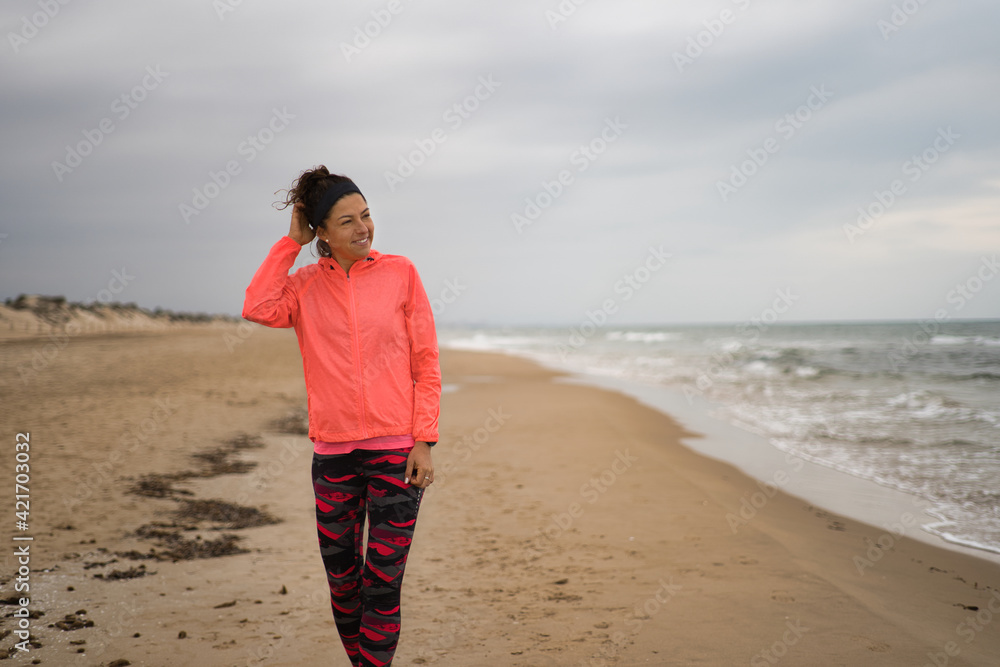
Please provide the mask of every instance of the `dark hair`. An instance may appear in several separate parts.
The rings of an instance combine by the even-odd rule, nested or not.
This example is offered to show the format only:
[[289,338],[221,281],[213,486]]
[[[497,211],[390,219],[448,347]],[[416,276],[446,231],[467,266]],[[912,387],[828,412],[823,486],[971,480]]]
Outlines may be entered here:
[[[331,174],[323,164],[301,173],[287,192],[287,196],[283,202],[275,202],[276,208],[280,210],[299,203],[304,205],[306,218],[310,227],[315,232],[318,227],[323,227],[323,222],[317,227],[312,221],[312,213],[320,201],[326,190],[334,183],[351,182],[348,177],[336,174]],[[328,244],[317,237],[316,246],[321,257],[331,257],[332,253]]]

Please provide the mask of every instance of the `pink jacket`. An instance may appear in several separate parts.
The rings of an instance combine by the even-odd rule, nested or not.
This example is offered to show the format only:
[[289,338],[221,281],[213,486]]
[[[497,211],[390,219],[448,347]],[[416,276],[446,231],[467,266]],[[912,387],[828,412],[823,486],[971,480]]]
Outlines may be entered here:
[[441,384],[436,335],[431,307],[415,267],[408,258],[371,251],[367,258],[354,263],[349,274],[332,258],[323,258],[288,275],[302,246],[287,235],[275,244],[247,287],[242,317],[269,327],[295,328],[302,356],[308,400],[309,436],[313,441],[338,442],[383,436],[412,434],[417,441],[437,442]]

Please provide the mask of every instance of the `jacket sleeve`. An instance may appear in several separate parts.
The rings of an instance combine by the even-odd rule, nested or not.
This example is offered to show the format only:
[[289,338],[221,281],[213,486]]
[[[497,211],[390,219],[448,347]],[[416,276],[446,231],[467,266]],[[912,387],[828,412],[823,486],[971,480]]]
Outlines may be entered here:
[[294,326],[297,320],[299,307],[298,299],[288,272],[293,265],[301,247],[298,242],[285,235],[270,250],[266,258],[255,274],[246,292],[242,316],[248,320],[271,327],[286,328]]
[[441,379],[438,348],[432,310],[421,281],[415,267],[411,264],[406,306],[404,310],[410,346],[411,364],[411,372],[414,384],[413,434],[415,441],[438,442],[438,421],[440,409]]

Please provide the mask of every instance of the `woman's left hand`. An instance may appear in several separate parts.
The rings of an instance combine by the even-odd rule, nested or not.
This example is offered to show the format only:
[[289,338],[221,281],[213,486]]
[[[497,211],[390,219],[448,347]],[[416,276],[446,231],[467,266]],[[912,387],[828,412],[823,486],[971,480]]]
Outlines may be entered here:
[[433,475],[434,471],[431,453],[431,448],[425,441],[417,441],[408,456],[404,481],[406,483],[410,483],[420,488],[425,489],[433,482]]

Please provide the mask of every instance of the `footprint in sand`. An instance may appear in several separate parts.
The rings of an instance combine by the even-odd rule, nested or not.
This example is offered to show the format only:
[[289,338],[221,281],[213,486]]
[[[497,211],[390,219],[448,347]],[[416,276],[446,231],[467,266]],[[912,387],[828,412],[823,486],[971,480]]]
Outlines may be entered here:
[[785,590],[776,590],[771,592],[771,599],[777,602],[786,603],[791,603],[795,601],[795,598]]
[[[514,663],[518,667],[556,667],[558,663],[556,662],[554,658],[546,656],[532,656]],[[517,655],[521,652],[514,653],[511,655]]]
[[868,651],[879,653],[891,652],[891,646],[885,642],[880,641],[864,636],[853,636],[851,639],[865,645]]

